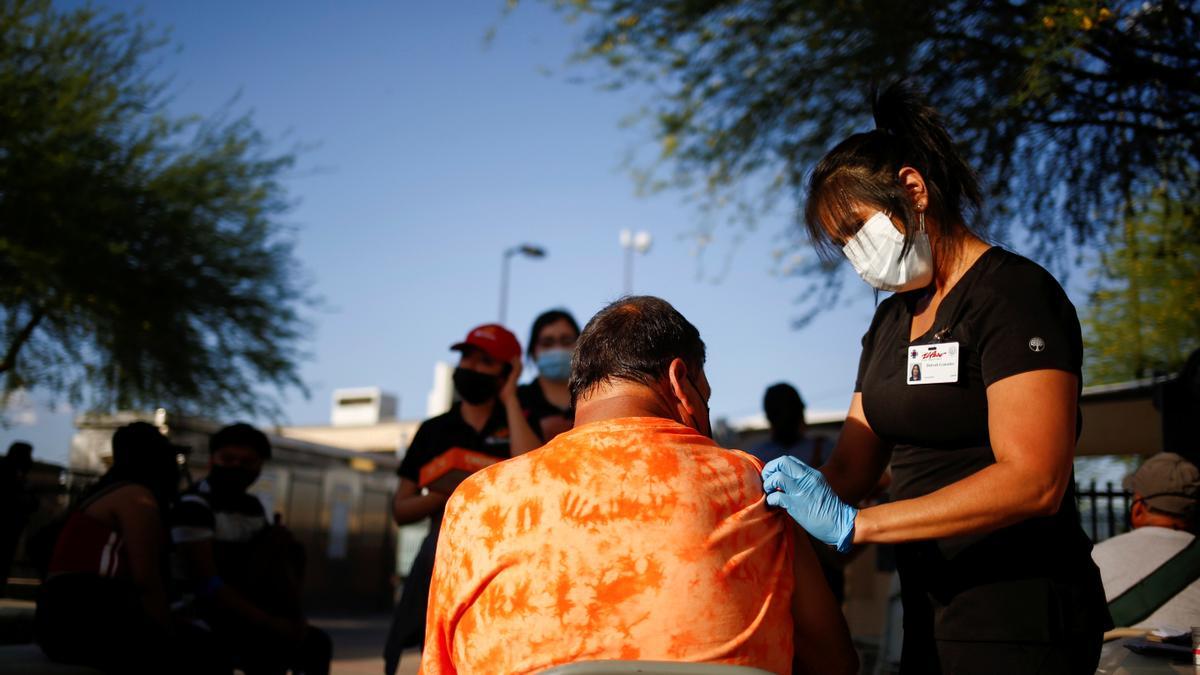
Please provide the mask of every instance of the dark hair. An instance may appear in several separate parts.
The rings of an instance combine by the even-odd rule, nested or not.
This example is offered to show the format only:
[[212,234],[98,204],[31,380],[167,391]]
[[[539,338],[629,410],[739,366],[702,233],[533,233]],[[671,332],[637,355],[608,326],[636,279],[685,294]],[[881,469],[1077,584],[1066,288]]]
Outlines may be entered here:
[[116,483],[128,482],[141,485],[151,491],[162,509],[168,508],[177,493],[180,476],[177,450],[154,425],[144,422],[133,422],[116,430],[111,440],[113,463],[109,470],[87,491],[81,503]]
[[211,436],[209,440],[209,448],[210,456],[223,447],[237,446],[248,447],[254,451],[265,460],[270,459],[271,455],[271,445],[265,434],[249,424],[243,423],[236,423],[223,428]]
[[763,404],[764,412],[769,421],[780,414],[805,410],[805,403],[797,390],[790,384],[783,382],[779,382],[767,388],[764,395]]
[[976,175],[958,152],[940,116],[911,84],[901,80],[880,93],[872,91],[871,100],[876,129],[848,137],[823,157],[810,175],[804,216],[808,233],[819,253],[827,259],[835,254],[840,238],[852,236],[862,223],[853,210],[856,205],[867,204],[898,217],[905,226],[905,243],[901,256],[909,249],[917,232],[918,214],[897,175],[904,166],[914,167],[924,179],[929,198],[926,212],[932,222],[927,224],[936,265],[951,258],[965,236],[972,232],[966,224],[966,213],[976,214],[981,206],[982,198]]
[[564,309],[551,309],[540,314],[533,323],[526,349],[526,354],[528,358],[532,358],[534,353],[537,340],[542,330],[548,326],[559,321],[566,321],[573,329],[577,337],[580,333],[580,328],[576,320],[569,312]]
[[582,332],[573,355],[569,385],[573,406],[579,398],[599,384],[613,380],[625,380],[651,385],[665,377],[673,359],[681,358],[690,370],[700,371],[706,359],[706,349],[697,329],[666,301],[652,296],[629,296],[613,302],[592,317]]
[[795,442],[798,431],[797,427],[804,417],[805,405],[803,400],[798,391],[788,383],[780,382],[768,387],[764,395],[763,402],[764,413],[770,425],[773,437],[777,440],[789,444]]

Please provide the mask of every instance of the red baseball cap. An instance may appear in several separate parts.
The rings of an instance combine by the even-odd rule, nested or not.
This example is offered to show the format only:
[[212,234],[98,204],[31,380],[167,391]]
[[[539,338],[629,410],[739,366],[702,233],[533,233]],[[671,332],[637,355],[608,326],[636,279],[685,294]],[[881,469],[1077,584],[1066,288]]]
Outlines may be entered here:
[[464,341],[452,345],[449,349],[461,351],[468,347],[472,347],[480,349],[499,362],[506,363],[521,355],[522,351],[517,337],[504,327],[498,324],[485,324],[472,329],[468,334]]

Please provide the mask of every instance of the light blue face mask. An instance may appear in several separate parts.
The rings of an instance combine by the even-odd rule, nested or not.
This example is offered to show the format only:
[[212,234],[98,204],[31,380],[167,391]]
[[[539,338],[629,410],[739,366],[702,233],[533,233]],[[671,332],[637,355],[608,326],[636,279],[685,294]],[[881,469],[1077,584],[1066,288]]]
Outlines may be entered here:
[[540,375],[548,380],[559,382],[564,382],[569,379],[570,373],[572,350],[564,349],[550,349],[541,351],[536,358],[536,364]]

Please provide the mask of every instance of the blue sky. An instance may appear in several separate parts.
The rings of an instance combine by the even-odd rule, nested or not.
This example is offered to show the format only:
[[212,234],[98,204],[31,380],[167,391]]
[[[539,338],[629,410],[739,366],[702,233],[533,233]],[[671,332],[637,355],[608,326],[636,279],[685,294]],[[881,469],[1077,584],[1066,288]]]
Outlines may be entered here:
[[[717,282],[712,277],[738,228],[719,229],[713,247],[701,258],[688,235],[702,220],[679,192],[639,198],[623,161],[629,152],[655,152],[646,130],[622,128],[620,122],[651,94],[643,90],[609,91],[571,81],[589,71],[567,65],[577,32],[543,3],[526,2],[505,18],[501,0],[446,2],[127,2],[100,0],[96,7],[142,11],[144,18],[171,30],[175,47],[161,52],[159,73],[172,77],[175,113],[217,113],[235,97],[234,112],[251,111],[256,124],[284,150],[297,143],[308,146],[286,183],[296,206],[285,218],[297,231],[297,254],[325,307],[309,315],[313,326],[301,372],[312,396],[286,398],[288,423],[326,424],[333,388],[378,385],[400,396],[402,417],[421,417],[435,361],[454,358],[446,348],[475,324],[496,320],[501,252],[526,240],[546,247],[546,260],[513,260],[508,322],[524,343],[533,316],[545,309],[565,305],[581,322],[621,292],[623,262],[617,234],[621,228],[646,229],[656,237],[652,250],[635,261],[634,291],[664,296],[697,325],[708,344],[713,415],[739,417],[757,412],[763,388],[782,379],[797,384],[812,410],[838,410],[848,406],[861,337],[873,312],[874,294],[864,283],[850,283],[843,302],[800,332],[790,328],[804,283],[775,274],[772,253],[786,237],[793,216],[786,210],[765,219],[737,250],[730,271]],[[34,440],[40,457],[62,461],[71,432],[69,415],[37,408],[0,433],[0,443],[21,437]],[[1076,290],[1071,296],[1082,310],[1086,297]],[[490,44],[483,39],[491,26],[498,29]]]

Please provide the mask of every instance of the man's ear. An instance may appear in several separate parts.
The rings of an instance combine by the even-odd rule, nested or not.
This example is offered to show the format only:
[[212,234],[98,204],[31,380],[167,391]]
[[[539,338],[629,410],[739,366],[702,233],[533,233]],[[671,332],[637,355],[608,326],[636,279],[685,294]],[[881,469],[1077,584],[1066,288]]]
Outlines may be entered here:
[[1131,508],[1131,513],[1130,518],[1131,526],[1135,529],[1143,525],[1147,514],[1147,506],[1139,495],[1135,495]]
[[694,419],[697,413],[689,391],[693,385],[689,384],[689,373],[685,362],[680,358],[674,358],[668,366],[668,379],[673,399],[673,404],[679,411],[684,412]]

